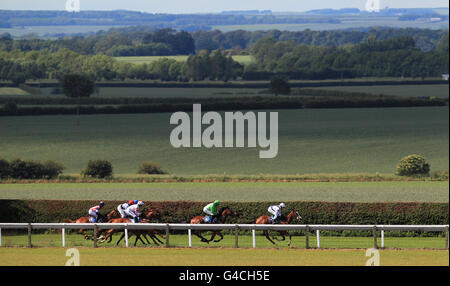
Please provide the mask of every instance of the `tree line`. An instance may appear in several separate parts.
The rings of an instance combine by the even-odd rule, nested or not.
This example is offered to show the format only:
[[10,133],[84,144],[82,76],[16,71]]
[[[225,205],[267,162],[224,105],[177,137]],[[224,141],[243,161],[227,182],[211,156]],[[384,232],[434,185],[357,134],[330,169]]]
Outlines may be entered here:
[[114,28],[107,31],[101,31],[91,35],[61,36],[56,39],[30,38],[13,39],[11,35],[5,33],[0,35],[0,51],[10,51],[14,50],[29,51],[47,49],[54,51],[64,48],[86,55],[93,55],[101,53],[111,56],[152,56],[187,55],[202,50],[233,50],[237,53],[247,49],[263,38],[272,38],[278,41],[292,41],[298,44],[333,47],[359,44],[365,42],[372,37],[378,40],[385,40],[404,36],[408,36],[414,39],[416,47],[424,51],[436,50],[440,39],[447,34],[449,30],[436,30],[409,28],[402,29],[394,28],[371,28],[363,30],[297,31],[297,32],[273,30],[269,31],[249,31],[239,30],[228,32],[215,31],[179,32],[172,29],[158,29],[147,26],[137,26],[135,27]]
[[[206,50],[191,54],[185,62],[164,58],[148,63],[138,65],[118,61],[104,54],[86,55],[64,48],[54,51],[47,49],[32,51],[13,50],[8,52],[0,52],[0,80],[8,80],[18,84],[30,79],[60,79],[64,74],[75,73],[88,75],[93,81],[137,79],[142,80],[183,81],[217,80],[226,81],[233,79],[256,80],[269,80],[275,76],[280,76],[289,79],[326,79],[368,77],[436,77],[449,71],[448,44],[448,33],[439,42],[436,50],[426,52],[416,48],[414,39],[406,36],[379,41],[372,37],[362,44],[339,47],[329,47],[298,44],[293,41],[278,41],[272,38],[264,38],[257,42],[249,49],[254,61],[245,67],[235,61],[223,50],[210,51]],[[152,34],[152,40],[158,34]]]
[[448,47],[448,34],[441,39],[438,45],[438,50],[425,52],[415,47],[415,41],[411,37],[405,36],[381,41],[377,41],[374,37],[370,37],[366,42],[357,45],[345,47],[321,47],[299,44],[292,41],[283,42],[268,38],[260,40],[249,51],[256,61],[252,64],[247,66],[244,75],[249,79],[266,79],[274,74],[282,74],[291,79],[318,79],[341,78],[370,77],[435,77],[448,72],[449,68]]

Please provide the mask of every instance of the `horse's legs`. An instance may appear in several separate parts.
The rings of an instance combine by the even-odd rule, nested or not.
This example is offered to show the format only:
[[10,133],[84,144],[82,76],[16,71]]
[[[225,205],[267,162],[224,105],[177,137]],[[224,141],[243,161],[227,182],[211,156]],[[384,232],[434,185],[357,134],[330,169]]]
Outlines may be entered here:
[[263,232],[265,236],[272,244],[277,245],[269,236],[269,234],[267,230],[263,231]]
[[[164,236],[158,232],[157,231],[153,231],[151,234],[151,236],[150,236],[153,240],[154,242],[156,238],[156,240],[161,244],[163,244],[163,242],[155,235],[160,235],[161,237],[161,238],[165,239],[165,236]],[[156,241],[155,243],[157,244]]]
[[289,241],[288,246],[290,246],[292,241],[292,238],[290,233],[289,236]]
[[195,233],[201,240],[203,242],[209,243],[209,240],[208,240],[201,235],[201,231],[195,231]]
[[[157,246],[161,245],[156,241],[160,241],[159,240],[155,235],[156,234],[149,234],[150,237],[156,246]],[[162,244],[161,240],[160,243]]]
[[116,246],[119,245],[120,241],[125,237],[125,233],[122,233],[121,237],[119,239],[116,244]]
[[212,235],[211,240],[213,239],[216,234],[220,236],[220,239],[214,240],[214,242],[219,242],[224,238],[220,231],[216,231],[213,233],[213,237]]

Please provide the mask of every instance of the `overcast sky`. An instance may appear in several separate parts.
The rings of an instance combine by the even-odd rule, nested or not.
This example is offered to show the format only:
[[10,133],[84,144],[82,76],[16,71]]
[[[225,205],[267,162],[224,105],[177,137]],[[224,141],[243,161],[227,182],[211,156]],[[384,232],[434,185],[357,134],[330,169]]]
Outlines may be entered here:
[[[366,1],[372,0],[320,0],[316,1],[306,0],[79,0],[81,5],[81,10],[115,10],[120,9],[142,11],[153,13],[194,13],[217,12],[228,10],[256,10],[291,11],[305,11],[313,9],[334,8],[355,8],[364,9]],[[65,10],[65,2],[69,0],[0,0],[0,9],[9,10]],[[449,7],[448,0],[379,0],[381,4],[381,8],[388,6],[392,8],[436,7]]]

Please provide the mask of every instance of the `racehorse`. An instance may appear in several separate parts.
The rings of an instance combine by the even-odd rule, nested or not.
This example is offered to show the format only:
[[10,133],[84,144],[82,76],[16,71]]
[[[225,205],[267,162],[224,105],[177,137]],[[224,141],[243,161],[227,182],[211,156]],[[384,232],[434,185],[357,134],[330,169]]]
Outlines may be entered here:
[[[91,223],[90,218],[91,217],[80,217],[80,218],[76,220],[72,220],[68,219],[61,221],[64,223]],[[93,237],[84,232],[84,229],[79,229],[77,233],[83,235],[86,240],[89,239],[93,239]],[[99,223],[103,222],[103,216],[99,215]]]
[[[293,209],[292,209],[287,216],[282,215],[280,218],[280,224],[289,224],[294,218],[298,220],[302,219],[299,213]],[[276,237],[271,235],[272,238],[269,237],[269,233],[268,230],[264,230],[263,232],[267,239],[275,245],[277,244],[271,239],[277,240],[278,241],[283,241],[285,240],[285,236],[289,236],[289,241],[288,246],[292,245],[291,244],[291,235],[287,232],[289,231],[278,231],[279,235],[283,236],[280,240]],[[266,215],[265,215],[258,217],[256,220],[256,224],[271,224],[270,217],[271,216]]]
[[[136,235],[136,239],[134,245],[135,247],[139,239],[145,246],[146,243],[142,240],[141,235],[144,237],[148,244],[150,244],[150,242],[145,235],[149,235],[150,237],[156,245],[164,243],[156,237],[156,234],[165,239],[165,237],[161,234],[155,230],[129,230],[129,237]],[[119,240],[118,240],[116,244],[117,246],[125,236],[124,230],[112,229],[107,231],[102,240],[101,243],[105,242],[108,238],[108,243],[112,242],[112,236],[114,233],[123,231],[123,233]],[[150,209],[144,217],[140,222],[143,223],[150,223],[150,218],[154,218],[159,216],[159,213],[155,210]],[[108,223],[131,223],[131,220],[128,218],[113,218],[108,221]],[[107,214],[113,216],[114,210]],[[120,216],[118,212],[116,213]]]
[[[231,215],[237,215],[236,212],[232,211],[229,207],[225,206],[219,210],[216,222],[216,224],[224,224],[227,217]],[[209,242],[213,241],[216,235],[220,235],[220,239],[216,240],[214,240],[214,242],[218,242],[222,240],[223,239],[223,235],[221,234],[220,230],[213,230],[213,234],[209,240],[202,236],[201,233],[204,231],[200,230],[196,230],[194,233],[200,238],[202,242],[205,242],[209,244]],[[197,216],[193,218],[192,218],[190,222],[190,224],[202,224],[206,223],[205,220],[205,216]]]

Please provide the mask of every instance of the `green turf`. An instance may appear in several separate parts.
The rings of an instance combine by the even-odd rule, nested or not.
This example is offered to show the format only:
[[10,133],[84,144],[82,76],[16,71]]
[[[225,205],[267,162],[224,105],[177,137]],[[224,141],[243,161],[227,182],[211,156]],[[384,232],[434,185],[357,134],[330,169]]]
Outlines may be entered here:
[[224,201],[271,201],[275,198],[286,201],[321,201],[356,202],[449,202],[448,182],[352,182],[330,183],[317,182],[311,183],[272,183],[268,182],[230,183],[201,183],[77,183],[23,184],[0,184],[0,199],[42,199],[65,200],[125,200],[131,197],[138,197],[143,200],[162,201],[182,200],[199,201],[208,201],[214,198]]
[[[173,248],[169,249],[159,248],[113,248],[79,248],[80,266],[109,266],[188,266],[364,266],[371,256],[366,256],[366,250],[320,250],[288,249],[284,250],[272,249],[187,249]],[[0,248],[0,266],[63,266],[72,256],[71,252],[66,254],[67,249],[61,248]],[[442,250],[382,250],[379,257],[381,266],[431,266],[435,265],[448,266],[449,262],[448,251]]]
[[449,107],[433,107],[431,108],[383,108],[283,110],[279,111],[279,144],[277,157],[273,159],[259,159],[259,148],[173,148],[169,141],[170,133],[174,126],[169,124],[171,113],[151,114],[92,115],[81,116],[78,126],[76,116],[38,116],[0,117],[0,156],[9,159],[16,158],[42,160],[52,159],[65,164],[65,173],[80,173],[89,160],[100,158],[112,161],[115,174],[135,174],[141,162],[149,160],[157,162],[165,169],[173,174],[254,174],[369,173],[394,173],[396,165],[403,156],[416,153],[425,156],[431,164],[431,170],[448,170],[449,162]]
[[[389,237],[385,236],[384,248],[419,249],[441,249],[445,248],[445,237]],[[320,248],[329,249],[350,249],[371,248],[375,245],[372,237],[347,237],[325,236],[320,236]],[[280,249],[295,248],[306,248],[306,240],[305,236],[292,236],[292,242],[290,248],[288,245],[288,238],[284,241],[276,242],[278,245],[273,245],[263,236],[261,232],[257,232],[255,239],[256,248],[276,248]],[[32,245],[35,247],[62,247],[62,234],[32,234]],[[194,235],[192,237],[192,247],[202,247],[216,248],[218,247],[235,248],[235,235],[225,235],[223,240],[219,242],[211,242],[208,244],[201,242],[199,238]],[[28,243],[27,235],[9,235],[7,230],[3,230],[2,237],[2,246],[9,247],[26,247]],[[83,236],[73,233],[66,234],[66,247],[93,247],[93,240],[85,240]],[[190,242],[187,234],[173,234],[169,236],[169,243],[171,247],[188,247]],[[253,248],[252,236],[247,234],[240,234],[238,238],[238,244],[239,248]],[[98,242],[98,247],[115,247],[122,233],[118,233],[113,235],[112,243],[106,242]],[[145,245],[140,241],[136,242],[136,247],[157,247],[149,237],[150,245],[144,239]],[[311,234],[309,238],[309,245],[312,249],[317,247],[317,237]],[[129,241],[129,247],[134,246],[136,236],[130,236]],[[165,247],[166,240],[158,236],[161,242],[160,247]],[[202,233],[208,240],[211,236],[211,232]],[[119,247],[125,247],[125,241],[121,240]],[[381,240],[379,236],[377,240],[378,247],[381,247]],[[92,231],[86,232],[92,235]]]
[[428,97],[449,98],[449,86],[444,84],[440,85],[396,85],[374,86],[349,86],[321,87],[316,89],[333,90],[355,92],[371,93],[376,94],[382,94],[398,96],[413,97]]

